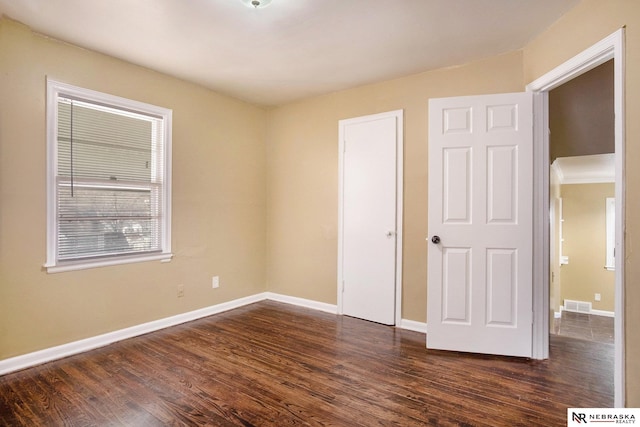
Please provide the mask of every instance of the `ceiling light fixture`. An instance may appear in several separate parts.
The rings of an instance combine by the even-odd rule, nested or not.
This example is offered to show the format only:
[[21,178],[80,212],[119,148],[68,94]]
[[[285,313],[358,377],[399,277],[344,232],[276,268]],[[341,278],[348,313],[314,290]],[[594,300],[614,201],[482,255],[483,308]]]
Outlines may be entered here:
[[270,4],[272,0],[242,0],[243,3],[249,7],[256,9],[261,8],[263,8]]

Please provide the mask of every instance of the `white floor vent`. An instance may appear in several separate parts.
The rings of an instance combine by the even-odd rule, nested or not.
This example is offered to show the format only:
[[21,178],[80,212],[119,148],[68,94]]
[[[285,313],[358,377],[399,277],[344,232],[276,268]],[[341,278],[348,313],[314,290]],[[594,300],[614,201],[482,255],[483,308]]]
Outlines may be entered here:
[[592,305],[591,302],[568,300],[564,299],[564,310],[566,311],[584,313],[591,313],[592,309]]

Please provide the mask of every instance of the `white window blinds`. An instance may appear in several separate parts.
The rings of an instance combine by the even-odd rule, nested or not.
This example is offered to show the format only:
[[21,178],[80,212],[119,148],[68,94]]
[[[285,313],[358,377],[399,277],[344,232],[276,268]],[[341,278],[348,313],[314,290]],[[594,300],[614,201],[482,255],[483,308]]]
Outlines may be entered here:
[[55,102],[55,184],[49,187],[55,192],[52,212],[55,218],[55,259],[48,261],[48,265],[166,253],[168,205],[164,199],[167,195],[165,117],[124,108],[58,92]]

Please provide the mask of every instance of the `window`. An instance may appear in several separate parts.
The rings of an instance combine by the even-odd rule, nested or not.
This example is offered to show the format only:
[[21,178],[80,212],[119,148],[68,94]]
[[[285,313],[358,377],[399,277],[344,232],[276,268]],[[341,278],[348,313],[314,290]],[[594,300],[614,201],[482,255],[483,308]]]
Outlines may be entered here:
[[47,270],[53,272],[132,262],[171,258],[170,239],[170,174],[171,110],[47,80],[47,142],[48,146],[47,207]]

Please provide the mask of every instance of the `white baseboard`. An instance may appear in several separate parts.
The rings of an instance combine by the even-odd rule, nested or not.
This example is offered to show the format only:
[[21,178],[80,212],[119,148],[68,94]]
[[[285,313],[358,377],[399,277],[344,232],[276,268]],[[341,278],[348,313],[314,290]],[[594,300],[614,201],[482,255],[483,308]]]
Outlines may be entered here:
[[[98,348],[126,339],[131,338],[166,328],[213,315],[254,303],[266,300],[271,300],[334,314],[337,314],[337,306],[316,301],[269,292],[265,292],[246,297],[161,319],[61,345],[7,359],[0,360],[0,375],[6,374]],[[402,319],[399,328],[426,333],[426,323]]]
[[[332,314],[338,314],[337,305],[324,303],[316,301],[274,293],[268,292],[266,294],[266,299],[298,306],[325,312]],[[398,328],[415,331],[415,332],[426,333],[427,329],[427,324],[424,322],[420,322],[404,319],[402,319],[399,325],[396,325]]]
[[266,292],[208,307],[153,321],[127,328],[96,336],[53,347],[0,361],[0,376],[5,374],[84,352],[108,345],[115,342],[145,334],[226,311],[267,299]]
[[600,310],[592,309],[590,314],[607,317],[615,317],[615,312],[609,311]]
[[[589,314],[601,316],[606,317],[615,317],[615,312],[611,311],[600,310],[594,309],[592,309],[587,313],[584,314]],[[556,318],[560,318],[563,311],[572,312],[577,312],[572,310],[567,310],[564,306],[560,306],[560,312],[554,312],[554,317]]]
[[403,318],[398,326],[398,327],[404,329],[427,334],[427,323],[425,322],[420,322],[404,319]]
[[284,295],[270,292],[265,292],[265,299],[271,300],[275,301],[308,308],[333,314],[337,314],[337,305],[319,302],[317,301]]

